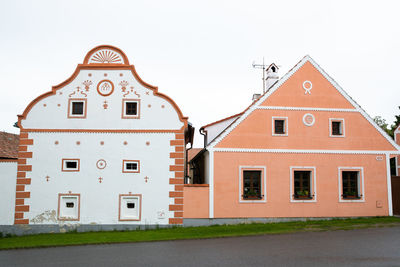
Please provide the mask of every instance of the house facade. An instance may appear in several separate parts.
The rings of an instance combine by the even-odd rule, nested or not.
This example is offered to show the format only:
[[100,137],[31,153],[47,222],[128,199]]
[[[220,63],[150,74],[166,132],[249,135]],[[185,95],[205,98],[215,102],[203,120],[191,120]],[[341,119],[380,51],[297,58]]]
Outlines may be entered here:
[[158,225],[183,224],[183,188],[185,137],[188,127],[187,119],[173,100],[142,80],[121,50],[112,46],[97,46],[89,52],[70,78],[32,101],[18,118],[20,133],[18,158],[14,178],[13,225],[46,225]]
[[[298,64],[279,80],[272,81],[264,94],[256,97],[252,104],[243,112],[202,127],[199,131],[205,136],[204,162],[204,184],[185,186],[184,219],[274,218],[317,217],[382,216],[392,215],[392,207],[390,177],[390,158],[399,153],[399,146],[377,126],[364,110],[310,57],[306,56]],[[203,203],[200,210],[195,208],[198,203]],[[269,68],[266,73],[276,72]]]

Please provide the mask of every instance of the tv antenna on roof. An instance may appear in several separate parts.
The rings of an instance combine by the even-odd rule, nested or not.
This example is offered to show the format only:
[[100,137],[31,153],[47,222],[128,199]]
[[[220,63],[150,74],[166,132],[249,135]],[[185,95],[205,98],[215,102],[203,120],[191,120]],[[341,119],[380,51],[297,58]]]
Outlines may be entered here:
[[256,64],[254,60],[252,64],[253,68],[260,69],[262,69],[262,73],[263,75],[262,79],[263,83],[263,93],[265,93],[265,83],[266,81],[265,76],[265,72],[267,65],[266,66],[264,62],[264,58],[263,56],[263,60],[262,64]]

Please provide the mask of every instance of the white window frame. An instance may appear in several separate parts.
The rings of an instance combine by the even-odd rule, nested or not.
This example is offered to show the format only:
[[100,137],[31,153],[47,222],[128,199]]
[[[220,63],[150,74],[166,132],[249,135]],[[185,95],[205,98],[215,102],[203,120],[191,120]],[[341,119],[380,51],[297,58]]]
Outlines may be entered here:
[[[62,172],[79,172],[80,170],[80,159],[75,159],[77,158],[73,159],[63,158],[62,161]],[[77,163],[77,167],[75,168],[67,168],[67,162],[75,162]]]
[[[58,220],[63,221],[79,221],[80,219],[80,194],[59,194],[58,197]],[[77,204],[76,205],[77,212],[76,216],[66,216],[64,210],[66,207],[62,206],[67,202],[64,200],[68,198],[69,199],[74,199],[73,203]]]
[[[142,195],[140,194],[120,194],[119,197],[119,209],[118,220],[121,221],[139,221],[141,220],[142,202]],[[123,206],[126,202],[125,203],[124,199],[137,199],[138,207],[138,215],[134,217],[130,216],[124,216],[123,213]]]
[[[68,108],[68,118],[82,118],[80,119],[86,118],[87,110],[87,99],[69,99]],[[83,104],[83,114],[72,114],[73,108],[73,103],[77,103],[75,102],[82,102]]]
[[[330,137],[339,138],[344,138],[345,136],[345,119],[343,118],[329,118],[329,135]],[[341,122],[341,135],[333,135],[332,132],[332,122]]]
[[[140,117],[140,99],[123,99],[122,102],[122,118],[125,119],[139,119]],[[135,115],[130,115],[126,114],[126,103],[136,103],[137,105],[137,114]]]
[[[338,167],[338,192],[339,202],[365,202],[364,180],[364,172],[363,167]],[[343,194],[342,189],[342,171],[358,171],[359,175],[358,176],[358,188],[359,192],[358,192],[361,197],[360,199],[343,199],[342,194]]]
[[[272,136],[288,136],[288,117],[284,117],[272,116]],[[275,131],[275,120],[284,120],[284,133],[282,134],[276,134]]]
[[[316,167],[314,166],[290,166],[290,202],[297,203],[308,203],[317,202],[317,193],[316,172]],[[311,171],[311,173],[312,177],[310,177],[311,181],[311,188],[310,192],[313,197],[312,199],[295,199],[293,195],[294,195],[294,171],[298,171]]]
[[[123,160],[122,172],[125,173],[140,173],[140,161],[138,160]],[[137,170],[130,170],[126,168],[126,164],[129,163],[136,163],[137,165]]]
[[[266,179],[266,166],[239,166],[239,193],[238,195],[239,199],[239,203],[265,203],[267,202]],[[259,200],[245,200],[242,198],[243,190],[243,171],[245,170],[249,170],[262,171],[262,178],[261,176],[262,182],[262,190],[263,198]]]

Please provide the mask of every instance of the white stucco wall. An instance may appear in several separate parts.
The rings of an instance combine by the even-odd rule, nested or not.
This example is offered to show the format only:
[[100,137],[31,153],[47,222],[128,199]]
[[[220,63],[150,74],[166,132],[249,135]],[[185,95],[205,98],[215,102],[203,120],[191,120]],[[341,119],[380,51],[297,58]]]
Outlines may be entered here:
[[4,162],[0,161],[0,203],[1,201],[0,210],[0,225],[12,225],[14,221],[15,195],[16,193],[16,182],[17,166],[17,162]]
[[207,142],[206,140],[207,145],[217,136],[237,118],[238,116],[231,118],[215,124],[209,126],[203,129],[206,131],[207,131]]
[[[35,144],[32,146],[33,158],[27,160],[33,166],[31,174],[32,180],[30,187],[31,197],[25,201],[31,207],[26,217],[34,224],[46,224],[63,223],[57,221],[58,194],[70,192],[80,194],[80,222],[67,222],[68,223],[93,224],[168,224],[168,218],[173,216],[173,212],[168,211],[173,200],[169,198],[169,191],[174,191],[173,186],[169,184],[169,178],[174,176],[169,170],[169,165],[175,162],[169,158],[169,153],[173,152],[169,142],[175,139],[175,134],[169,133],[139,133],[135,134],[117,133],[31,133],[30,137],[34,139]],[[142,221],[118,221],[119,199],[119,194],[129,194],[142,194]],[[80,158],[80,172],[61,172],[62,158]],[[140,173],[122,173],[122,163],[123,159],[140,160]],[[105,159],[107,166],[103,169],[97,169],[96,162],[101,159]],[[165,212],[164,218],[158,218],[158,212]],[[145,180],[146,175],[149,179],[146,184]],[[103,178],[100,184],[99,177]],[[50,176],[47,182],[46,176]],[[79,146],[75,143],[79,141]],[[99,144],[104,141],[104,145]],[[145,142],[150,142],[149,146]],[[125,140],[128,144],[124,145]]]

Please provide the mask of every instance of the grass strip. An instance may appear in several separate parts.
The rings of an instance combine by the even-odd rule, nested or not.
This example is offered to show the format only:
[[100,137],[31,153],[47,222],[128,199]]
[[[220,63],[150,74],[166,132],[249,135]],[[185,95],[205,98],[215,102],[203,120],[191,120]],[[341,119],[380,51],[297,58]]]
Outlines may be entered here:
[[231,225],[219,225],[196,227],[180,227],[148,230],[126,231],[78,232],[43,234],[20,236],[4,237],[0,238],[0,249],[29,248],[97,244],[123,243],[132,242],[142,242],[172,240],[213,238],[271,234],[277,234],[310,231],[348,230],[353,229],[383,227],[400,226],[400,218],[392,217],[373,217],[371,218],[341,219],[327,220],[314,220],[289,222],[271,223],[255,223]]

